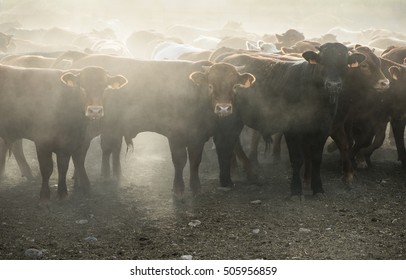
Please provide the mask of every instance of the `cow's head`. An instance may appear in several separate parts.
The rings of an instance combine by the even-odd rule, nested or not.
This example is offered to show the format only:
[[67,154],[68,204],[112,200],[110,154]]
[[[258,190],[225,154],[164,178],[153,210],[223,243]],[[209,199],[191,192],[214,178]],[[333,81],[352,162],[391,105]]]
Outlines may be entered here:
[[403,105],[406,100],[406,96],[405,92],[406,86],[406,66],[404,63],[403,65],[399,64],[394,66],[389,67],[388,71],[391,79],[391,92],[395,94],[396,96],[402,98],[396,100],[401,100],[401,101]]
[[343,87],[343,80],[349,67],[358,67],[366,59],[365,55],[358,53],[349,54],[346,46],[339,43],[326,43],[317,48],[320,52],[308,51],[304,52],[302,55],[310,64],[314,64],[316,68],[313,73],[313,79],[315,79],[321,83],[329,94],[329,99],[330,103],[334,104],[338,101],[338,96],[341,92]]
[[385,91],[389,88],[390,82],[385,76],[381,69],[381,60],[374,54],[374,50],[367,47],[366,46],[356,45],[354,49],[350,52],[357,52],[365,55],[366,59],[363,62],[359,63],[358,72],[360,73],[355,77],[358,79],[358,83],[361,83],[369,88],[372,88],[379,92]]
[[199,71],[192,73],[189,77],[193,82],[203,89],[206,89],[211,101],[214,113],[221,117],[230,116],[233,112],[233,105],[236,93],[238,88],[248,88],[255,82],[255,78],[252,74],[246,73],[240,74],[239,72],[245,67],[237,67],[227,63],[218,63],[211,66],[203,66],[203,72]]
[[61,81],[70,87],[79,88],[81,93],[82,103],[84,107],[85,116],[91,119],[99,119],[104,116],[103,102],[106,89],[119,89],[128,83],[127,79],[121,75],[111,76],[101,67],[87,67],[77,71],[72,71],[65,73],[61,76]]

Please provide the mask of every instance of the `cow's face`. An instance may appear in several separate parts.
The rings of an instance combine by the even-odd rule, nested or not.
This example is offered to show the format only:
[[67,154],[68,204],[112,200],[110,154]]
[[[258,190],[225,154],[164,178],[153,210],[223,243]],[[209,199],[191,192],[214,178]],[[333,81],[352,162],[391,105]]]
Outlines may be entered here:
[[104,69],[99,67],[87,67],[75,73],[71,72],[64,73],[61,78],[62,82],[71,87],[79,88],[81,93],[82,103],[86,117],[93,119],[99,119],[104,116],[103,103],[106,89],[119,89],[128,83],[127,79],[121,75],[113,76],[108,75]]
[[367,57],[363,62],[359,63],[359,74],[357,77],[363,84],[380,92],[386,91],[389,87],[390,83],[388,79],[385,76],[381,69],[381,60],[374,54],[373,50],[363,46],[357,45],[352,52],[358,52],[363,54]]
[[402,106],[404,106],[404,102],[406,101],[406,96],[405,92],[406,86],[406,65],[402,64],[404,65],[392,66],[388,69],[390,75],[391,81],[391,92],[395,94],[400,99],[396,99],[402,102]]
[[334,104],[337,102],[339,94],[341,93],[343,86],[343,80],[349,67],[358,67],[365,59],[365,55],[358,53],[349,54],[346,46],[339,43],[327,43],[317,48],[319,49],[319,53],[308,51],[303,53],[303,57],[311,64],[315,64],[316,67],[313,73],[313,79],[320,82],[328,93],[330,103]]
[[207,90],[207,94],[209,95],[214,113],[221,117],[230,116],[233,112],[233,106],[237,89],[241,87],[246,88],[250,87],[255,82],[255,78],[252,74],[246,73],[240,74],[239,71],[241,71],[243,67],[236,67],[230,64],[224,63],[218,63],[211,66],[203,66],[204,72],[195,72],[191,74],[189,78],[196,84],[203,89]]

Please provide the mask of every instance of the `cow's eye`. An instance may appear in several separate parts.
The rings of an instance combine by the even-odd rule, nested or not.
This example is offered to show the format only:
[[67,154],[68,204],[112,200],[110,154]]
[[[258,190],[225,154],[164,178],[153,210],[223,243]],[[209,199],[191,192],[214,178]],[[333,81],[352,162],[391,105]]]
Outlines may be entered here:
[[233,90],[235,93],[240,86],[237,84],[233,86]]
[[209,93],[210,91],[212,93],[214,90],[213,86],[214,85],[210,84],[208,86]]

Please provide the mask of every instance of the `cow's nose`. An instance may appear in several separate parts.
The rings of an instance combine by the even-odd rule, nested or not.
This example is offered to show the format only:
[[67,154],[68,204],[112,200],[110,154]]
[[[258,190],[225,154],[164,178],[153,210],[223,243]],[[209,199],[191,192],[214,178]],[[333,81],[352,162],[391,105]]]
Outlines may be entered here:
[[379,80],[375,88],[378,90],[385,90],[389,88],[390,82],[388,79],[383,79]]
[[103,106],[88,106],[85,113],[86,117],[87,117],[91,119],[98,119],[104,116],[104,111]]
[[215,114],[216,114],[221,117],[224,117],[232,114],[233,110],[233,107],[231,103],[217,103],[214,110]]
[[340,92],[342,89],[342,83],[341,81],[337,81],[329,80],[325,82],[325,88],[330,92]]

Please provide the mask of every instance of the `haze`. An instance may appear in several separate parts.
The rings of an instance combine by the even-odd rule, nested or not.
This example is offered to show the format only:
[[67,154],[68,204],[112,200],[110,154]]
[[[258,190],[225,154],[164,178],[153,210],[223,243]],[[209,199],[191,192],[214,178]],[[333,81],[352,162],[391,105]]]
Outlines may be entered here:
[[110,27],[116,31],[118,36],[124,37],[135,30],[150,29],[155,29],[162,32],[171,25],[177,23],[189,24],[205,28],[221,28],[228,21],[236,21],[242,23],[243,28],[247,31],[259,34],[283,32],[290,28],[294,28],[304,33],[306,37],[319,35],[327,32],[330,28],[338,26],[353,30],[359,30],[369,28],[384,28],[400,32],[405,24],[404,13],[406,9],[406,2],[398,0],[380,1],[362,0],[358,1],[344,0],[315,1],[309,0],[252,0],[248,1],[238,0],[213,0],[197,1],[175,0],[123,0],[119,1],[97,0],[28,0],[24,1],[2,0],[0,4],[0,22],[17,21],[25,28],[49,28],[55,26],[70,29],[74,31],[83,32],[96,28]]

